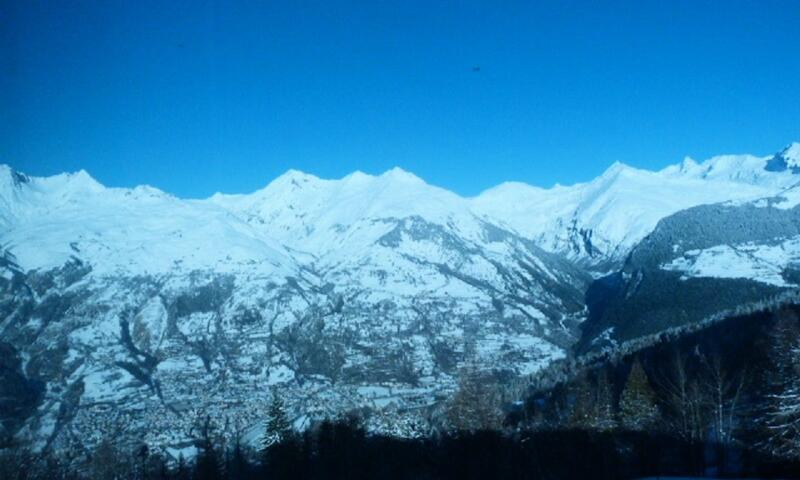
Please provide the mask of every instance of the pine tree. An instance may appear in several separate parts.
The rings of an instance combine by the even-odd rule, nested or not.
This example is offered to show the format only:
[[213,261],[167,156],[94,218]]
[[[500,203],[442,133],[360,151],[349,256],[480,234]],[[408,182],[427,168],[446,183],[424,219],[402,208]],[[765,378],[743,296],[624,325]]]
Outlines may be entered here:
[[634,363],[629,374],[624,388],[620,398],[620,422],[624,428],[631,430],[648,431],[655,426],[659,418],[659,412],[655,393],[648,380],[646,373],[638,358]]
[[181,452],[177,460],[177,465],[173,477],[176,480],[189,480],[190,474],[184,455]]
[[249,466],[242,446],[240,437],[238,435],[235,440],[233,449],[230,452],[227,458],[227,465],[226,472],[229,478],[235,479],[246,478],[249,473]]
[[593,383],[585,374],[571,385],[572,407],[569,423],[572,428],[598,430],[608,430],[614,428],[616,423],[613,414],[613,396],[611,386],[605,371],[599,371]]
[[118,468],[121,456],[109,438],[103,438],[97,446],[93,450],[89,466],[89,470],[91,478],[99,480],[116,480],[120,474]]
[[780,314],[771,334],[769,356],[772,368],[767,373],[768,387],[771,391],[766,416],[766,445],[772,454],[793,458],[800,458],[800,326],[795,315]]
[[601,370],[596,379],[596,388],[595,399],[596,405],[595,409],[594,428],[601,430],[610,430],[616,427],[617,422],[614,413],[613,403],[614,405],[613,387],[610,381],[606,370]]
[[135,471],[135,476],[140,478],[144,478],[148,476],[148,460],[150,456],[149,447],[144,443],[137,447],[134,451],[134,455],[135,463],[134,467]]
[[199,454],[195,466],[195,473],[194,477],[198,480],[217,480],[222,478],[222,470],[212,438],[211,425],[210,417],[207,416],[202,431],[202,435]]
[[167,480],[171,478],[170,471],[165,459],[162,455],[151,455],[148,467],[147,478],[162,480]]
[[262,449],[265,453],[272,445],[286,441],[292,434],[292,427],[287,415],[284,402],[277,389],[273,387],[272,392],[272,397],[270,405],[268,409],[266,426],[264,436],[262,440]]
[[584,375],[572,382],[569,389],[569,396],[571,397],[572,405],[568,421],[570,427],[583,429],[589,427],[592,423],[594,404],[592,389],[587,377]]

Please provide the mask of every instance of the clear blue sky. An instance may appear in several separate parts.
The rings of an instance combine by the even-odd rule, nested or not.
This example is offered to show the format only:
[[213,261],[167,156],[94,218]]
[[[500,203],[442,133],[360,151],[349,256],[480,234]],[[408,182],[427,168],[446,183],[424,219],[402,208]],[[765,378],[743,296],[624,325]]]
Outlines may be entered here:
[[0,162],[38,176],[83,168],[108,186],[129,186],[146,183],[181,196],[202,197],[217,191],[248,193],[291,167],[326,177],[338,177],[357,169],[376,174],[396,165],[466,196],[508,179],[544,186],[588,180],[617,160],[639,167],[659,168],[689,155],[699,159],[718,153],[770,153],[800,137],[800,1],[725,1],[535,2],[283,1],[279,2],[181,1],[38,2],[4,0],[0,5]]

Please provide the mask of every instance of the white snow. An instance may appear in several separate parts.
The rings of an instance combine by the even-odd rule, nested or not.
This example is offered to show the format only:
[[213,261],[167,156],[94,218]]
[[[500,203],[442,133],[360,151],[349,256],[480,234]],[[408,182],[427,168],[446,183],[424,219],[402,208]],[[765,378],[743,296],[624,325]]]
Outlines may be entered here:
[[800,204],[800,187],[793,187],[780,192],[773,201],[769,201],[770,199],[758,206],[772,206],[781,209],[790,209]]
[[[177,199],[150,187],[127,189],[104,188],[84,171],[43,178],[30,177],[29,183],[14,186],[10,181],[2,182],[0,219],[5,219],[7,225],[0,234],[0,242],[13,252],[23,269],[48,269],[61,265],[72,257],[88,259],[97,275],[119,273],[151,274],[177,270],[213,268],[219,271],[230,271],[246,267],[251,270],[289,274],[295,268],[284,247],[270,238],[260,234],[225,210],[214,206],[208,202]],[[8,168],[4,168],[0,174],[8,174]]]
[[800,143],[796,142],[793,142],[784,149],[780,154],[786,162],[788,167],[800,167]]
[[284,365],[279,365],[270,370],[269,377],[267,384],[272,385],[283,383],[293,380],[295,377],[295,372],[286,366]]
[[[181,200],[146,185],[129,189],[105,188],[84,171],[41,178],[16,175],[8,165],[0,166],[0,243],[13,250],[24,269],[45,269],[60,265],[73,256],[91,260],[96,274],[131,273],[158,273],[211,268],[217,271],[259,271],[265,274],[290,275],[296,270],[298,260],[321,259],[320,268],[330,268],[374,246],[377,239],[393,230],[396,220],[415,216],[447,228],[461,238],[488,246],[480,218],[524,235],[546,250],[565,253],[577,259],[586,257],[578,230],[586,233],[602,258],[620,259],[665,216],[694,205],[771,196],[798,182],[790,172],[768,172],[763,168],[770,157],[726,154],[698,163],[688,157],[681,163],[656,172],[637,169],[618,162],[591,182],[545,189],[516,182],[505,183],[469,199],[429,184],[398,167],[376,176],[355,172],[339,180],[327,180],[291,169],[261,190],[245,195],[216,194],[205,200]],[[779,153],[791,163],[800,160],[800,144],[794,142]],[[447,252],[420,250],[433,247],[406,241],[406,247],[431,259]]]
[[795,183],[800,179],[789,172],[769,172],[763,169],[770,157],[757,157],[749,155],[729,155],[715,157],[699,164],[688,157],[681,163],[656,172],[637,169],[617,162],[599,177],[589,182],[566,187],[558,185],[548,190],[519,183],[506,183],[488,190],[471,200],[472,209],[486,217],[493,219],[518,231],[535,240],[547,250],[564,252],[574,257],[567,232],[570,226],[592,232],[591,243],[607,256],[621,259],[632,246],[653,230],[659,220],[673,213],[696,205],[735,200],[751,200],[772,195]]
[[726,278],[740,278],[749,279],[781,287],[790,286],[781,274],[785,266],[800,260],[800,237],[794,237],[783,241],[775,245],[760,245],[749,243],[732,246],[728,245],[720,245],[701,250],[692,250],[666,264],[660,265],[662,269],[683,272],[682,278],[703,277]]
[[[278,383],[289,391],[297,426],[333,413],[333,406],[358,407],[361,400],[378,408],[434,402],[437,395],[456,387],[438,368],[430,337],[454,352],[464,342],[465,319],[477,320],[476,351],[485,366],[507,368],[521,375],[532,373],[566,354],[552,335],[567,314],[547,319],[562,297],[546,289],[545,279],[576,290],[584,285],[564,266],[532,245],[588,263],[620,259],[665,216],[696,204],[763,198],[757,205],[790,208],[800,203],[800,188],[791,188],[800,178],[789,171],[767,172],[763,166],[771,158],[732,154],[698,163],[690,159],[655,173],[616,163],[592,182],[546,189],[519,183],[504,183],[473,198],[464,198],[396,168],[377,176],[356,172],[334,181],[292,170],[258,191],[244,195],[217,194],[204,200],[179,199],[151,187],[105,188],[83,171],[43,178],[23,176],[0,164],[0,247],[10,250],[23,270],[55,268],[74,257],[91,266],[93,272],[69,287],[91,297],[70,307],[64,322],[51,322],[49,329],[68,328],[69,363],[87,360],[71,376],[84,381],[83,405],[119,402],[137,408],[152,407],[151,425],[165,423],[154,390],[114,365],[131,355],[119,339],[122,310],[128,310],[133,343],[159,360],[152,374],[178,411],[214,407],[199,401],[249,402],[254,413],[262,402],[251,393]],[[344,365],[354,370],[371,368],[375,352],[401,353],[414,365],[417,387],[373,380],[357,385],[336,382],[321,374],[296,371],[289,354],[266,340],[306,317],[315,308],[325,309],[324,332],[357,337],[345,345]],[[776,240],[773,245],[722,245],[688,253],[661,266],[689,277],[750,278],[773,285],[787,285],[780,272],[800,259],[800,237]],[[238,372],[226,380],[223,369],[207,368],[195,350],[166,337],[168,312],[176,299],[220,277],[229,273],[235,289],[223,306],[182,314],[175,325],[188,344],[204,342],[220,333],[241,348],[234,360],[218,354],[210,362],[236,362]],[[800,147],[795,143],[781,153],[789,161],[796,161]],[[263,321],[246,322],[240,312],[255,310]],[[44,319],[33,318],[28,327],[46,327]],[[89,422],[94,415],[92,407],[79,411]],[[592,243],[594,258],[586,250],[583,236]],[[49,417],[44,416],[42,432],[47,433]],[[341,313],[331,309],[341,297]],[[583,312],[570,312],[578,321]]]

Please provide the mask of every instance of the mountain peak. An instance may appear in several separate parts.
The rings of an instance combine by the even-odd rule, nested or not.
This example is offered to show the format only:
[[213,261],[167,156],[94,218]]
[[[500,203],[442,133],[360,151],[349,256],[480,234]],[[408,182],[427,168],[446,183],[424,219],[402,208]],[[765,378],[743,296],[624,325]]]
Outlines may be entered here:
[[800,173],[800,143],[796,142],[792,142],[779,152],[775,154],[772,158],[768,160],[764,168],[766,170],[776,172],[784,171],[788,169],[793,173]]
[[30,182],[30,178],[26,175],[13,169],[13,168],[6,164],[0,164],[0,182],[16,187],[22,184]]
[[680,167],[682,171],[689,171],[697,167],[698,163],[693,158],[689,156],[685,156],[682,162],[681,163],[681,167]]
[[318,180],[318,177],[300,170],[294,169],[289,169],[284,173],[276,179],[285,179],[289,181],[295,180],[298,181],[303,181]]
[[85,169],[81,169],[76,172],[69,174],[74,179],[76,179],[81,182],[90,183],[102,185],[94,179]]
[[380,175],[381,178],[385,178],[393,180],[413,182],[424,183],[422,179],[412,173],[405,170],[396,166],[391,169],[387,171]]
[[358,183],[362,182],[367,181],[374,178],[374,177],[360,170],[355,170],[342,178],[342,181],[354,183]]
[[622,173],[635,170],[634,168],[626,164],[619,161],[615,161],[603,172],[599,178],[603,178],[606,179],[610,178],[615,177]]
[[341,181],[349,183],[370,183],[376,181],[381,181],[391,183],[415,183],[424,184],[425,181],[413,174],[399,167],[394,167],[378,175],[367,174],[360,170],[356,170],[342,178]]
[[792,142],[779,153],[792,166],[796,166],[800,165],[800,143],[796,142]]
[[266,188],[281,186],[287,186],[296,189],[308,184],[317,182],[321,179],[313,175],[294,169],[290,169],[281,175],[268,184]]
[[3,184],[15,187],[30,183],[35,180],[38,185],[49,186],[57,188],[62,188],[66,187],[77,190],[86,190],[94,192],[102,191],[106,188],[91,176],[86,170],[82,169],[78,171],[69,173],[63,173],[47,177],[31,177],[26,174],[15,170],[7,164],[0,164],[0,180]]
[[61,174],[49,177],[39,179],[40,181],[56,185],[62,188],[66,187],[71,190],[82,191],[99,192],[105,190],[105,186],[95,180],[86,170],[82,169],[75,172]]

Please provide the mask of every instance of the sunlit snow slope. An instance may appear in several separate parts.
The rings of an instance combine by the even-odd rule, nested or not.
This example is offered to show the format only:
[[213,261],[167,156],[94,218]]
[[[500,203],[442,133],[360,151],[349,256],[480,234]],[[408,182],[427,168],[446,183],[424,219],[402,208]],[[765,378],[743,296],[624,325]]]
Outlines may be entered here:
[[641,170],[619,163],[613,165],[599,177],[587,183],[543,189],[519,183],[507,183],[488,190],[471,200],[473,209],[501,224],[517,231],[547,250],[560,253],[585,265],[602,268],[618,264],[636,243],[653,230],[660,219],[691,206],[735,199],[753,199],[774,194],[800,181],[794,169],[800,161],[800,144],[794,143],[773,156],[729,155],[714,157],[699,164],[688,157],[681,163],[656,172]]

